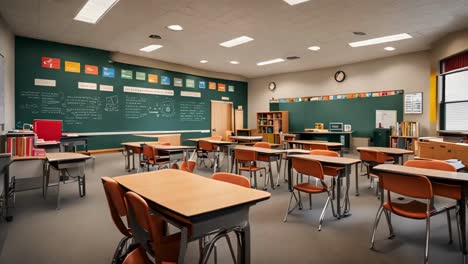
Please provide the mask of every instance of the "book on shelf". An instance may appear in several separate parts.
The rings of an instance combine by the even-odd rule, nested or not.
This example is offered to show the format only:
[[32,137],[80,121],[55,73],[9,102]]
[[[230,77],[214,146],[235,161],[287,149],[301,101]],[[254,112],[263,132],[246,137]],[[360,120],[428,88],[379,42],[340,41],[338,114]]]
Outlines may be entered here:
[[397,122],[393,128],[392,131],[392,136],[412,137],[418,137],[419,135],[419,124],[418,122],[408,121],[403,121],[401,122]]

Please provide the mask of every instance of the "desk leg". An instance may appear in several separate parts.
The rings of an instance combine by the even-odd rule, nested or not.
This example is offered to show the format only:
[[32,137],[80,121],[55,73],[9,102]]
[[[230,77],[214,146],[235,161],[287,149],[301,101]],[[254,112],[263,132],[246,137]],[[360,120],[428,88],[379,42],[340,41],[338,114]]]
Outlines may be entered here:
[[355,166],[355,184],[356,194],[354,195],[359,196],[359,180],[358,165],[360,163],[356,163]]
[[467,252],[466,231],[466,205],[467,199],[466,194],[463,194],[462,199],[458,201],[459,209],[460,230],[461,240],[461,244],[463,256],[463,263],[467,263]]
[[292,177],[293,179],[292,161],[287,159],[286,160],[287,164],[288,178],[288,190],[291,192],[293,192]]
[[279,181],[281,172],[282,160],[282,155],[280,155],[276,158],[278,159],[277,162],[277,180],[275,186],[275,187],[279,187],[280,186]]
[[[270,184],[272,189],[275,189],[275,186],[272,173],[272,156],[269,156],[269,176],[268,176],[270,180]],[[267,187],[265,185],[265,191]],[[265,176],[266,178],[266,175]]]
[[341,211],[341,190],[343,176],[343,172],[344,174],[346,170],[341,170],[339,175],[337,179],[337,189],[336,193],[337,193],[336,199],[337,211],[337,217],[339,220],[342,216]]
[[250,249],[251,251],[250,242],[250,226],[248,222],[247,225],[243,227],[240,231],[238,231],[240,234],[240,241],[241,247],[238,251],[238,263],[249,264],[250,264]]
[[60,195],[60,183],[62,179],[65,175],[65,173],[61,170],[59,170],[59,177],[57,185],[57,205],[56,210],[60,210],[60,202],[61,198]]
[[[234,166],[235,165],[234,162],[235,162],[234,157],[234,152],[233,154],[234,149],[230,149],[229,151],[231,164],[230,165],[230,171],[232,174]],[[236,165],[236,169],[237,171],[237,167]]]

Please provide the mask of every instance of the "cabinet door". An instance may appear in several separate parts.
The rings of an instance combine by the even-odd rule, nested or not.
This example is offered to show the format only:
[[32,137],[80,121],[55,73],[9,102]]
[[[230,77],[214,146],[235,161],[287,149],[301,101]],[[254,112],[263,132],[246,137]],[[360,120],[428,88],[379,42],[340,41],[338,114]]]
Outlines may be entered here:
[[434,145],[433,147],[430,143],[424,142],[419,142],[418,146],[419,148],[419,157],[423,158],[427,158],[432,159],[434,158]]
[[442,160],[446,160],[451,158],[453,156],[453,152],[451,147],[449,144],[445,143],[434,142],[434,159]]
[[464,146],[456,146],[455,149],[455,154],[457,159],[461,160],[464,165],[467,166],[468,166],[468,147]]

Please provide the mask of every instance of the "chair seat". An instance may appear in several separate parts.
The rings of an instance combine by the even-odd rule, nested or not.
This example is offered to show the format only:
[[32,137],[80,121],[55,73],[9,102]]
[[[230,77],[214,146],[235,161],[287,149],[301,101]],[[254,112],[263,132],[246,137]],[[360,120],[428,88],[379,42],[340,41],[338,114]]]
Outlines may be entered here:
[[300,183],[302,184],[297,184],[293,186],[293,188],[299,191],[309,193],[318,193],[327,192],[327,189],[323,187],[320,187],[316,185],[308,183]]
[[266,168],[264,167],[251,166],[249,167],[241,167],[240,166],[239,171],[253,171],[266,170]]
[[[414,200],[408,203],[400,203],[392,202],[392,206],[390,208],[390,204],[388,202],[383,205],[384,208],[400,216],[415,219],[426,219],[427,217],[426,212],[427,208],[427,204],[419,201]],[[431,212],[435,212],[435,207],[431,206]]]

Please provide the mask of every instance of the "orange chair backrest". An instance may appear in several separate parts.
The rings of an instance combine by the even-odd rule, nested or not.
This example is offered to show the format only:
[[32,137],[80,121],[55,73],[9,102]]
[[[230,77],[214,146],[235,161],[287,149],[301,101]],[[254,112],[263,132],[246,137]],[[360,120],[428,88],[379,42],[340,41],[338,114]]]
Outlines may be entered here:
[[320,144],[310,144],[309,147],[310,150],[328,150],[328,146]]
[[160,142],[160,145],[169,146],[171,146],[171,142]]
[[380,163],[385,163],[390,157],[384,153],[378,151],[366,150],[360,150],[360,158],[362,161],[369,162]]
[[247,178],[240,175],[230,173],[220,172],[212,175],[212,179],[229,183],[241,186],[248,188],[250,188],[250,182]]
[[149,160],[154,160],[155,158],[155,150],[152,146],[144,145],[143,148],[143,155]]
[[311,149],[310,154],[313,155],[327,156],[334,157],[339,157],[339,154],[337,152],[328,150],[312,150]]
[[235,150],[235,159],[239,161],[243,161],[247,162],[251,161],[255,161],[257,157],[257,153],[256,152],[252,150],[236,149]]
[[456,172],[456,167],[449,163],[444,161],[436,160],[407,160],[404,165],[407,166],[421,168],[431,169]]
[[190,172],[192,173],[194,170],[196,164],[195,161],[190,160],[188,161],[183,161],[180,166],[180,170],[181,170],[185,171]]
[[116,181],[109,177],[101,177],[105,193],[109,207],[113,221],[121,233],[126,236],[131,237],[132,235],[130,231],[123,222],[121,217],[127,216],[127,208],[124,196],[125,196],[124,190],[120,187]]
[[148,258],[146,254],[146,251],[140,246],[139,246],[128,254],[125,258],[123,262],[123,264],[147,264],[151,263]]
[[292,161],[292,165],[295,170],[299,173],[315,177],[319,179],[324,179],[324,173],[323,168],[320,162],[319,161],[311,160],[307,160],[299,158],[293,158]]
[[271,144],[268,142],[257,142],[252,146],[256,147],[265,148],[271,149]]
[[222,136],[210,136],[209,139],[211,140],[215,140],[219,141],[222,140]]
[[[385,172],[381,172],[379,175],[380,185],[387,191],[396,193],[402,195],[420,199],[433,199],[433,194],[432,185],[428,178],[424,176],[420,175],[405,175],[393,173]],[[392,203],[391,202],[390,198],[388,202]]]
[[213,151],[215,147],[213,146],[215,145],[207,141],[202,140],[198,142],[198,147],[203,150],[208,151]]

